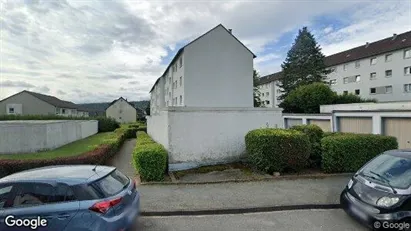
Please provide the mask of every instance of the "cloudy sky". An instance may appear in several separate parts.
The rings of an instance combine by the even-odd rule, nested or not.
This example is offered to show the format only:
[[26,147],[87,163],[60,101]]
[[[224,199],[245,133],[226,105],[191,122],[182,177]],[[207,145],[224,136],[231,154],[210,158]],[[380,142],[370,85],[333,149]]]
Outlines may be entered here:
[[411,0],[364,1],[358,0],[329,1],[325,0],[243,1],[192,1],[82,0],[0,0],[0,52],[0,99],[25,89],[56,96],[62,99],[79,103],[111,101],[121,96],[134,100],[148,99],[148,92],[158,76],[162,73],[178,49],[186,43],[220,23],[228,28],[259,57],[254,60],[255,68],[263,75],[278,71],[287,51],[290,47],[299,28],[306,26],[311,30],[321,45],[325,55],[331,54],[390,36],[394,33],[402,33],[411,29]]

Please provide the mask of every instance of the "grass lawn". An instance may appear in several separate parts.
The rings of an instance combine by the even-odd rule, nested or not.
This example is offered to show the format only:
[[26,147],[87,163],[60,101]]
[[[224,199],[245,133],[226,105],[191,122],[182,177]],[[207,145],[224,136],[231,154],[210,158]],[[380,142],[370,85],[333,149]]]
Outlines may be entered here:
[[92,150],[102,144],[107,143],[113,142],[116,138],[116,134],[113,132],[107,132],[105,133],[99,133],[91,136],[84,139],[73,142],[53,150],[34,153],[22,154],[0,154],[0,159],[51,159],[59,157],[63,157],[76,156]]

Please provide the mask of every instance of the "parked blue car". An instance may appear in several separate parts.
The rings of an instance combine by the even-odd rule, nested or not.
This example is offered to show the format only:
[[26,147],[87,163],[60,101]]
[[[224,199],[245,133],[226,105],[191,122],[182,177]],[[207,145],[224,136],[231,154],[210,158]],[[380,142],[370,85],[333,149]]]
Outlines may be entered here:
[[85,231],[120,231],[133,230],[137,222],[137,217],[139,213],[139,194],[137,190],[135,181],[130,179],[114,167],[85,165],[73,165],[71,166],[52,166],[34,169],[16,173],[0,179],[0,230],[16,230]]

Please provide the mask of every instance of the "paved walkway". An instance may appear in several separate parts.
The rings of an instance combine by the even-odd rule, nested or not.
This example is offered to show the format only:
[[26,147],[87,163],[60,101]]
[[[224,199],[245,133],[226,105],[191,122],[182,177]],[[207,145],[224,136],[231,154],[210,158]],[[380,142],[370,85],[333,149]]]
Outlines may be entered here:
[[143,212],[191,211],[202,210],[230,209],[264,207],[292,205],[323,204],[338,204],[340,193],[348,182],[349,177],[342,177],[329,177],[321,179],[276,180],[270,181],[235,183],[176,185],[141,185],[137,187],[141,194],[141,208]]
[[136,139],[128,139],[130,140],[126,140],[120,150],[109,163],[109,165],[115,166],[117,168],[123,173],[133,179],[136,178],[137,173],[136,172],[134,167],[132,163],[132,153],[136,144]]

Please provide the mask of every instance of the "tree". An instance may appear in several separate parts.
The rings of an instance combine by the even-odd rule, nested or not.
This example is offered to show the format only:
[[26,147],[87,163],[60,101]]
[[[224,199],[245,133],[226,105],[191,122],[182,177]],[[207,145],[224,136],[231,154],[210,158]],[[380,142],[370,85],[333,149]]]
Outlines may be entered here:
[[254,69],[253,72],[253,91],[254,103],[254,107],[261,107],[262,103],[260,98],[261,92],[260,94],[258,83],[259,83],[259,79],[260,77],[258,72]]
[[324,61],[325,56],[322,54],[320,46],[317,43],[313,35],[308,31],[307,27],[303,27],[299,32],[291,48],[288,52],[285,60],[281,66],[283,70],[282,72],[283,76],[279,81],[279,86],[282,90],[283,94],[278,98],[285,99],[291,91],[302,85],[305,85],[317,82],[324,82],[327,74],[331,71],[326,69]]
[[365,102],[376,102],[376,100],[370,99],[364,99],[356,95],[352,94],[345,94],[339,95],[330,88],[329,85],[321,83],[312,83],[314,84],[303,85],[294,90],[293,89],[280,105],[280,107],[284,109],[284,112],[291,113],[320,113],[320,105],[335,104],[360,103]]
[[150,105],[150,101],[149,101],[147,106],[145,110],[147,116],[150,116],[150,107],[151,109]]

